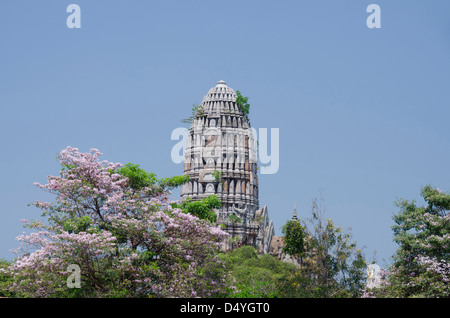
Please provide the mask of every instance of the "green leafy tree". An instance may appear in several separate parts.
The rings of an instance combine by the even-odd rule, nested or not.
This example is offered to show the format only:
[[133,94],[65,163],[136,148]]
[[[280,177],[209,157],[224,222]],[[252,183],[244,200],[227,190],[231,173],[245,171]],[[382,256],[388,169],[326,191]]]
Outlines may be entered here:
[[396,224],[392,227],[394,234],[394,241],[399,244],[399,249],[395,258],[397,264],[407,264],[419,255],[438,258],[449,261],[450,255],[449,243],[450,229],[450,224],[448,214],[450,207],[450,195],[430,186],[426,186],[422,188],[421,195],[427,204],[421,207],[417,206],[415,201],[409,201],[401,199],[396,201],[395,205],[400,208],[400,212],[392,218]]
[[137,164],[128,163],[123,166],[117,169],[118,173],[128,178],[129,186],[134,189],[139,190],[145,187],[150,187],[156,185],[157,181],[156,174],[153,173],[149,173],[139,167],[141,166]]
[[305,249],[305,231],[303,227],[298,220],[288,220],[282,228],[282,232],[284,236],[282,251],[300,260],[300,265]]
[[11,265],[10,261],[0,259],[0,297],[4,297],[9,298],[15,297],[14,293],[9,290],[9,286],[10,286],[14,283],[14,279],[12,275],[8,274],[7,270],[6,269]]
[[393,226],[394,240],[399,246],[393,258],[393,263],[388,270],[385,281],[379,286],[366,291],[366,295],[378,297],[450,297],[450,251],[449,247],[450,239],[450,217],[448,213],[450,209],[450,195],[429,185],[421,188],[421,195],[426,203],[426,206],[418,206],[414,200],[410,201],[402,199],[396,201],[395,205],[401,210],[393,218],[395,225]]
[[150,193],[156,194],[171,190],[180,186],[190,180],[190,177],[187,175],[179,176],[175,176],[166,178],[158,179],[155,173],[148,172],[143,169],[137,164],[128,163],[123,166],[117,169],[117,173],[127,178],[128,178],[129,185],[132,189],[139,190],[146,188],[152,192]]
[[214,210],[222,206],[222,202],[214,195],[211,195],[206,198],[202,199],[199,201],[194,201],[190,198],[188,198],[180,204],[172,204],[173,207],[177,207],[181,209],[184,213],[189,213],[198,217],[201,219],[208,220],[213,223],[216,223],[217,216]]
[[[49,176],[45,186],[36,181],[35,185],[55,196],[51,202],[36,201],[31,204],[41,209],[45,222],[33,221],[24,225],[33,231],[16,238],[22,243],[16,250],[17,259],[0,271],[0,286],[6,279],[7,291],[18,297],[199,297],[222,294],[224,276],[219,270],[215,272],[207,271],[211,264],[216,265],[221,242],[228,235],[210,222],[171,206],[172,202],[164,188],[176,186],[185,179],[179,178],[157,179],[154,174],[147,173],[137,165],[114,163],[98,159],[102,155],[96,148],[87,153],[82,153],[76,148],[68,147],[60,152],[60,161],[63,167],[59,175]],[[81,287],[71,288],[67,284],[72,272],[68,268],[72,265],[78,265],[81,277]]]
[[[332,220],[324,218],[324,210],[317,200],[313,200],[311,213],[312,217],[308,220],[303,222],[304,235],[303,242],[303,247],[297,246],[297,252],[301,252],[303,256],[300,269],[291,275],[285,283],[282,289],[282,295],[285,297],[312,297],[316,298],[321,297],[325,298],[336,297],[359,297],[361,290],[365,285],[366,263],[365,259],[361,250],[356,247],[356,242],[351,242],[351,235],[345,232],[341,227],[337,227]],[[303,240],[297,239],[300,243]]]

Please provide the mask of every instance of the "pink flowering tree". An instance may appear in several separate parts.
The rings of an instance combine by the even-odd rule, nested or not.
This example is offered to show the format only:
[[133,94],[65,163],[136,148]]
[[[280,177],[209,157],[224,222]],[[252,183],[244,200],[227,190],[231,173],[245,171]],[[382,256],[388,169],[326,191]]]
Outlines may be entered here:
[[367,288],[363,291],[362,298],[382,298],[403,297],[426,298],[448,298],[450,295],[450,264],[444,259],[439,260],[435,257],[419,256],[414,259],[414,271],[412,271],[403,264],[399,264],[395,266],[391,266],[387,272],[382,272],[379,285],[372,288]]
[[[34,183],[40,188],[55,195],[54,202],[33,202],[35,206],[41,209],[48,222],[28,222],[26,226],[37,231],[18,237],[22,244],[18,249],[18,258],[9,269],[9,274],[15,278],[10,290],[23,297],[198,297],[223,295],[225,275],[217,264],[216,256],[222,240],[227,234],[208,220],[184,211],[169,199],[169,189],[188,181],[185,176],[158,180],[154,174],[147,173],[135,165],[114,163],[99,160],[101,153],[95,149],[83,154],[76,148],[66,147],[59,155],[62,168],[59,176],[49,176],[47,184]],[[81,287],[69,288],[68,282],[73,276],[73,272],[68,270],[72,264],[80,268]]]
[[395,224],[393,228],[395,241],[400,245],[393,259],[394,261],[390,267],[380,287],[365,291],[365,295],[380,297],[450,297],[450,217],[449,213],[450,207],[450,194],[445,193],[439,189],[428,186],[424,186],[421,193],[427,205],[418,207],[414,201],[400,200],[395,204],[401,209],[399,213],[393,217]]

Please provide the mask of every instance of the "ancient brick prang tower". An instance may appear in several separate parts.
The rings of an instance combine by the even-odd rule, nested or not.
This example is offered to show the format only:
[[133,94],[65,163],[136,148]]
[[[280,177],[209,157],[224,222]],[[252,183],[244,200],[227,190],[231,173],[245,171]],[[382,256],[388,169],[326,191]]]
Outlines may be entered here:
[[181,199],[191,198],[196,201],[211,195],[216,195],[222,202],[222,207],[216,211],[218,217],[217,224],[225,224],[225,229],[230,235],[231,239],[224,242],[224,249],[228,250],[240,245],[251,245],[257,248],[260,253],[268,253],[274,230],[273,223],[268,217],[267,207],[259,208],[256,144],[256,140],[248,118],[248,114],[243,113],[236,103],[236,94],[234,90],[226,85],[225,81],[219,81],[204,97],[195,114],[190,128],[185,150],[184,169],[184,174],[190,176],[190,181],[181,187]]

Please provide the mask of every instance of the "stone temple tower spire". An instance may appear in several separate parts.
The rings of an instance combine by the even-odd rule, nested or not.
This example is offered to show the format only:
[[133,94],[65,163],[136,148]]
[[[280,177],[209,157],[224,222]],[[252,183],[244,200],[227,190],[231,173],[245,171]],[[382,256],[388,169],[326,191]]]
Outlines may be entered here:
[[[273,222],[268,218],[267,206],[259,210],[259,188],[257,172],[256,147],[256,140],[247,115],[242,112],[236,103],[236,92],[222,80],[205,95],[194,116],[189,132],[185,149],[184,168],[183,174],[190,176],[190,181],[181,187],[181,199],[191,198],[193,200],[200,200],[210,195],[216,195],[222,202],[222,207],[216,211],[217,215],[217,223],[224,225],[231,238],[243,245],[251,245],[255,247],[262,253],[268,253],[271,239],[274,234]],[[224,249],[228,250],[236,246],[230,240],[224,243]]]
[[294,203],[294,210],[292,219],[294,220],[298,220],[297,214],[296,203]]

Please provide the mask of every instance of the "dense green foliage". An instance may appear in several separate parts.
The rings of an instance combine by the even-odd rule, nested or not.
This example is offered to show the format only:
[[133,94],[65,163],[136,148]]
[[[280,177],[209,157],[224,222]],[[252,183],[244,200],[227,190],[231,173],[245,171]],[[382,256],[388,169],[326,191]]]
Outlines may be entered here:
[[124,176],[128,178],[129,186],[134,189],[139,190],[145,187],[149,187],[157,183],[157,179],[155,173],[149,173],[142,169],[140,167],[138,164],[127,163],[122,167],[119,168],[117,172]]
[[280,286],[282,286],[289,276],[293,274],[296,270],[296,265],[279,260],[273,256],[268,254],[259,255],[253,247],[249,246],[243,246],[230,252],[221,254],[219,259],[225,263],[226,270],[230,272],[227,284],[229,286],[234,286],[226,297],[245,298],[271,298],[280,297]]
[[359,297],[365,284],[366,262],[361,250],[356,248],[356,243],[350,241],[350,234],[345,233],[340,227],[336,227],[331,219],[324,219],[322,211],[315,200],[312,210],[312,217],[308,222],[304,221],[290,220],[283,226],[284,242],[282,250],[288,255],[293,256],[290,261],[280,260],[275,256],[268,254],[259,255],[253,247],[244,246],[227,253],[220,254],[219,258],[225,265],[225,270],[229,272],[226,285],[231,287],[226,297],[251,298],[328,298]]
[[199,201],[194,201],[190,198],[188,198],[184,201],[179,204],[172,204],[173,207],[177,207],[181,209],[184,213],[189,213],[198,217],[201,219],[209,220],[211,222],[216,222],[217,216],[213,209],[220,208],[222,204],[220,200],[215,195],[211,195],[206,198],[202,199]]
[[[21,236],[21,240],[39,251],[25,252],[12,262],[0,260],[0,297],[198,297],[263,298],[419,297],[450,297],[450,215],[450,195],[430,186],[422,187],[421,194],[426,204],[420,207],[416,202],[402,199],[395,202],[400,211],[394,216],[393,239],[399,246],[393,258],[393,265],[386,271],[382,271],[382,281],[374,287],[366,288],[366,259],[349,234],[324,215],[324,210],[317,200],[313,201],[310,219],[288,220],[282,228],[283,244],[281,251],[289,256],[291,261],[283,261],[270,254],[258,254],[254,247],[244,246],[225,253],[219,249],[220,241],[227,235],[215,225],[217,217],[214,210],[221,207],[221,201],[214,195],[198,201],[171,202],[167,196],[168,191],[189,181],[188,175],[158,179],[154,173],[147,172],[135,164],[107,165],[97,160],[97,150],[93,155],[81,154],[69,146],[59,177],[49,177],[48,185],[35,184],[58,196],[53,203],[36,201],[33,205],[43,210],[48,219],[49,226],[37,221],[27,223],[27,227],[40,232]],[[68,264],[82,264],[83,288],[68,289],[66,285],[68,272],[64,271]],[[236,215],[230,215],[231,222],[243,222]],[[220,183],[221,173],[216,170],[214,176]]]
[[284,235],[284,243],[282,249],[285,253],[298,258],[302,258],[305,250],[305,231],[303,227],[298,220],[290,220],[282,227],[282,232]]
[[242,95],[238,89],[236,92],[236,103],[238,107],[239,110],[243,112],[245,116],[248,116],[250,108],[250,104],[248,102],[248,97],[246,97],[242,96]]
[[[359,297],[361,290],[361,285],[365,280],[359,268],[365,268],[365,260],[361,257],[357,257],[347,270],[349,276],[344,283],[337,275],[329,277],[325,283],[320,276],[322,272],[320,267],[312,266],[310,262],[305,266],[300,268],[297,264],[277,259],[276,257],[269,254],[258,254],[254,248],[249,246],[244,246],[227,253],[223,253],[219,255],[219,259],[225,264],[225,268],[229,273],[227,280],[226,285],[230,286],[229,291],[226,297],[239,298],[328,298]],[[357,278],[356,280],[351,280],[350,277]],[[334,275],[330,271],[328,275]]]
[[11,262],[4,260],[0,260],[0,297],[14,297],[14,293],[8,290],[8,287],[13,284],[14,280],[11,276],[3,272],[7,267],[11,265]]
[[428,205],[421,207],[417,206],[415,202],[401,199],[396,201],[395,205],[400,209],[399,213],[392,218],[396,224],[392,227],[394,234],[394,240],[400,247],[395,258],[395,264],[404,265],[412,260],[412,258],[422,255],[434,257],[441,259],[450,260],[450,248],[448,247],[450,231],[450,223],[447,215],[450,208],[450,195],[429,186],[422,187],[421,195]]
[[186,175],[180,176],[175,176],[166,178],[158,179],[156,175],[152,172],[148,172],[143,169],[137,164],[128,163],[116,170],[121,175],[128,178],[129,185],[132,189],[139,190],[146,188],[150,188],[151,192],[155,194],[170,190],[176,188],[189,181],[190,177]]
[[299,226],[297,221],[288,221],[284,227],[284,233],[291,235],[284,241],[283,249],[288,254],[299,258],[300,269],[291,275],[283,286],[282,294],[288,297],[322,297],[326,298],[333,297],[358,297],[365,284],[366,262],[361,250],[356,247],[356,242],[351,242],[351,235],[343,231],[342,227],[337,227],[331,219],[325,219],[323,210],[316,199],[312,203],[311,218],[302,221],[303,225]]
[[450,217],[449,213],[450,207],[450,195],[430,186],[424,186],[421,191],[421,195],[426,203],[426,206],[417,206],[415,201],[410,201],[402,199],[396,201],[395,205],[401,210],[393,218],[395,224],[392,228],[394,233],[394,241],[400,245],[393,258],[394,262],[384,275],[384,279],[379,286],[366,291],[366,296],[379,297],[450,297]]

